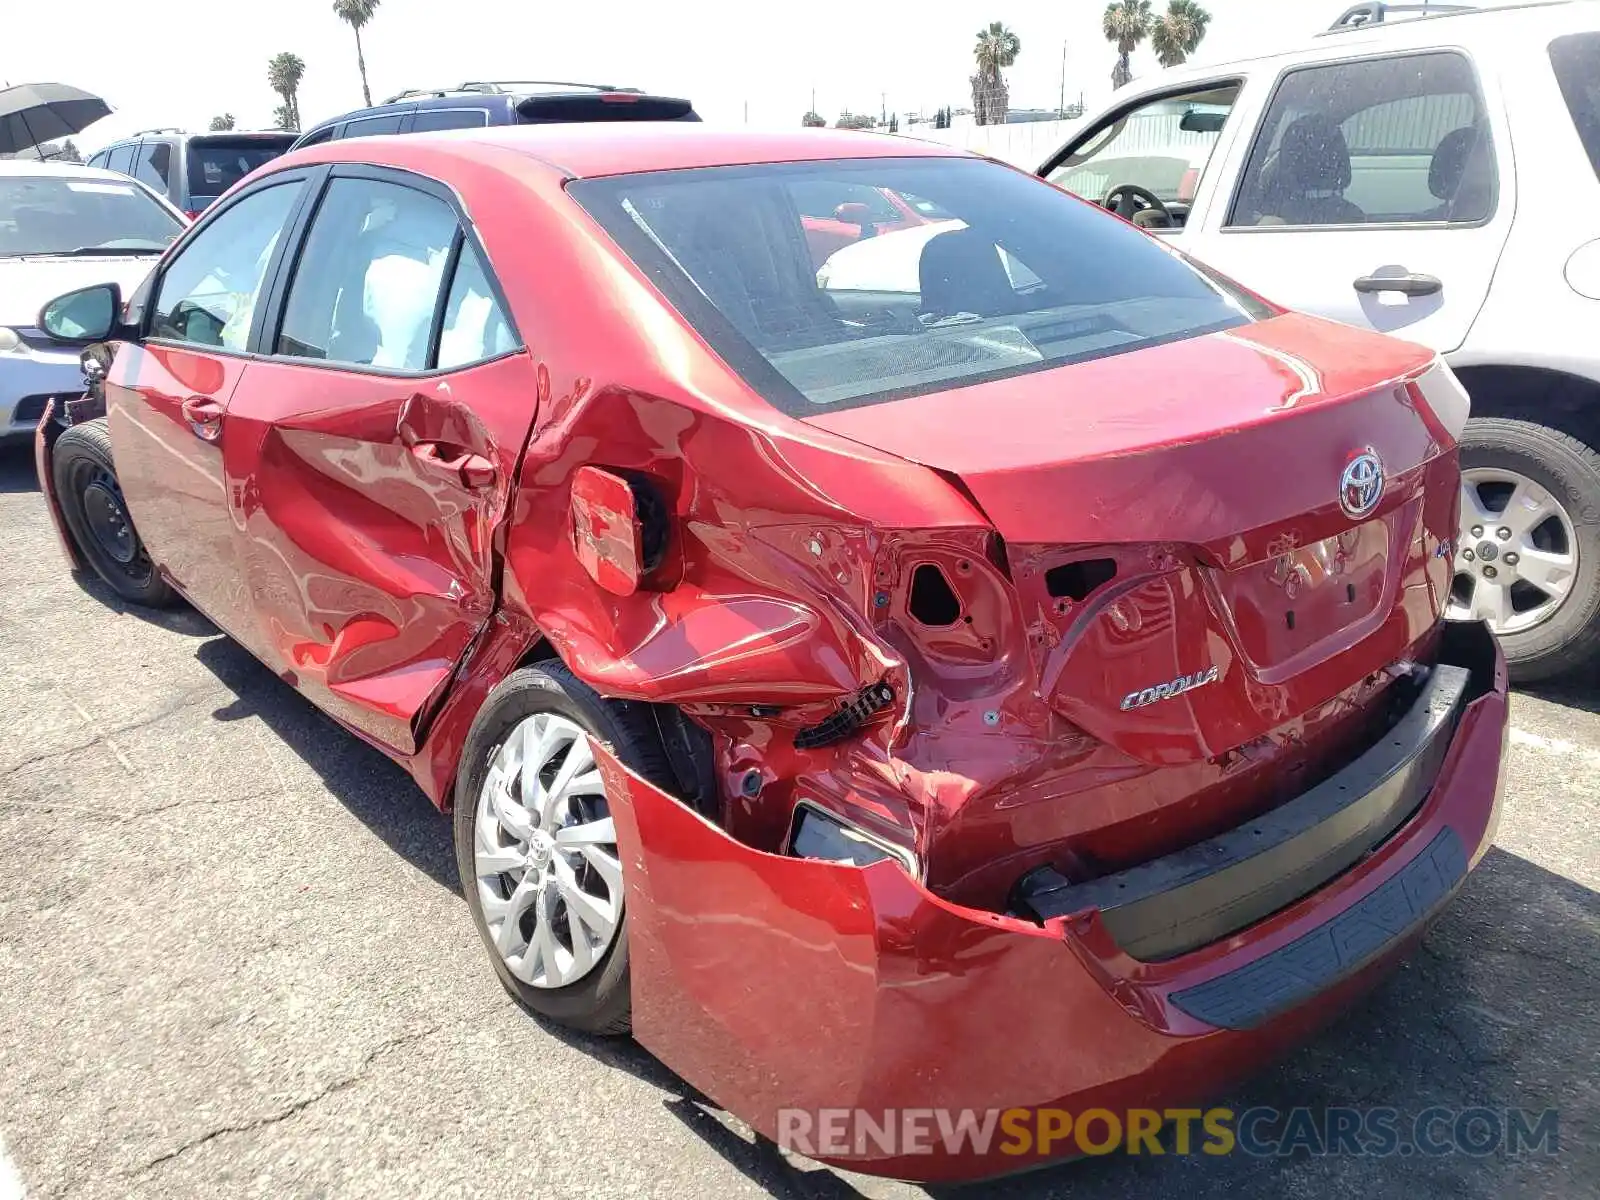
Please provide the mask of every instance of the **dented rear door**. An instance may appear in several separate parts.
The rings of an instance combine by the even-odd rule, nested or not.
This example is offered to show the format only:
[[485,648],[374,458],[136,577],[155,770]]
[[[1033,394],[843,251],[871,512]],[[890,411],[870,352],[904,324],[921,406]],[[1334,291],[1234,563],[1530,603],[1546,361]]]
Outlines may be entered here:
[[318,705],[365,736],[402,754],[415,752],[419,726],[495,606],[495,532],[503,518],[535,409],[535,371],[518,344],[488,266],[447,193],[398,172],[338,167],[323,196],[266,342],[272,354],[250,364],[232,397],[224,459],[240,569],[251,599],[261,657]]

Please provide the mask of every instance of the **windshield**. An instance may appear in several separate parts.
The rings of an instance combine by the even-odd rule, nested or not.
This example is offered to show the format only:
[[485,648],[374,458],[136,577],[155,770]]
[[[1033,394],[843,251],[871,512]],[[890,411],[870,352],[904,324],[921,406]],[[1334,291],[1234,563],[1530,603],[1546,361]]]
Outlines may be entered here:
[[[884,401],[1125,352],[1244,324],[1268,311],[1126,223],[1022,173],[994,163],[966,158],[888,158],[663,172],[575,182],[570,190],[728,363],[775,405],[794,415]],[[815,265],[803,199],[819,185],[883,188],[941,219],[881,229],[869,204],[839,210],[860,223],[851,238]]]
[[295,140],[295,135],[289,134],[280,139],[257,139],[234,141],[191,140],[188,153],[189,162],[188,189],[191,201],[213,201],[250,173],[283,154]]
[[0,256],[76,254],[160,253],[183,229],[183,223],[135,183],[106,179],[39,176],[0,178]]

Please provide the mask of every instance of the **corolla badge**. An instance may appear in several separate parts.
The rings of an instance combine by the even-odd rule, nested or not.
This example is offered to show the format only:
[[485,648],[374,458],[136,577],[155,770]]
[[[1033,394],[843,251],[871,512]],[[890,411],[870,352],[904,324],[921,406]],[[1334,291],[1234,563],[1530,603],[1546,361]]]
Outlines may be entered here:
[[1173,680],[1132,692],[1122,698],[1120,708],[1125,711],[1139,708],[1180,695],[1215,682],[1220,678],[1220,669],[1214,665],[1189,675],[1182,675]]
[[1352,519],[1361,519],[1371,514],[1381,500],[1385,485],[1383,464],[1374,449],[1367,447],[1351,455],[1341,475],[1339,485],[1339,500],[1343,512]]

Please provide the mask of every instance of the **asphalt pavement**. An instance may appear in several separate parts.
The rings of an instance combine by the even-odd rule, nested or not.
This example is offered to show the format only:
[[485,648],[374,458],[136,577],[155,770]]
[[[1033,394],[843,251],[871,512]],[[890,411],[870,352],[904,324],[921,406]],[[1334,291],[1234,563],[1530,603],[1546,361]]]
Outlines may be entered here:
[[[131,612],[96,583],[71,577],[58,553],[26,452],[0,449],[0,710],[10,735],[0,742],[0,1199],[31,1197],[615,1197],[914,1197],[924,1189],[838,1173],[780,1155],[704,1102],[632,1042],[593,1042],[545,1026],[513,1005],[494,981],[459,894],[448,825],[400,770],[335,726],[192,611]],[[1004,1197],[1381,1198],[1600,1197],[1600,686],[1515,696],[1506,801],[1498,843],[1407,966],[1316,1040],[1225,1097],[1230,1106],[1386,1105],[1413,1115],[1431,1106],[1559,1109],[1559,1151],[1512,1156],[1105,1157],[1080,1161],[964,1193]]]

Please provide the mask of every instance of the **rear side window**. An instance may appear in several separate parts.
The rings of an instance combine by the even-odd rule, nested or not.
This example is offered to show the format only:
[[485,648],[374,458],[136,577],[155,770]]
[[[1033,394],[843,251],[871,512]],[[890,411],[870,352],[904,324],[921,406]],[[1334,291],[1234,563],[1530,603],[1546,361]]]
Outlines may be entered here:
[[1496,190],[1495,152],[1474,72],[1463,54],[1435,52],[1336,63],[1291,71],[1284,76],[1259,127],[1228,224],[1235,226],[1334,226],[1429,223],[1472,224],[1486,220],[1493,213]]
[[108,162],[108,168],[123,174],[131,175],[136,144],[126,144],[112,148],[110,152]]
[[239,351],[245,349],[266,270],[301,188],[296,182],[273,185],[244,197],[221,213],[181,249],[161,277],[154,304],[153,337]]
[[257,140],[246,141],[192,140],[189,145],[187,190],[194,207],[200,207],[218,197],[249,174],[282,154],[293,140],[291,136],[280,142]]
[[1600,178],[1600,33],[1583,33],[1560,37],[1550,44],[1549,52],[1560,89],[1592,168]]
[[464,128],[485,127],[488,123],[488,111],[475,108],[441,108],[419,110],[413,118],[412,132],[425,132]]
[[171,144],[164,142],[147,142],[140,144],[134,163],[134,176],[160,193],[165,195],[170,181],[171,161]]
[[517,342],[488,278],[482,259],[471,242],[464,242],[446,303],[436,364],[441,369],[459,367],[501,355],[516,348]]
[[353,138],[394,134],[399,133],[402,122],[402,114],[397,113],[350,121],[345,125],[343,138]]
[[425,369],[446,266],[459,225],[453,208],[437,197],[404,185],[363,178],[335,178],[327,189],[300,255],[275,350],[276,354],[385,369],[417,371]]
[[[1264,313],[1245,297],[1203,275],[1143,233],[1031,176],[994,163],[967,159],[878,159],[687,170],[578,181],[568,188],[720,355],[776,406],[793,415],[890,400],[1121,353],[1241,325]],[[801,198],[848,185],[922,197],[944,216],[881,233],[869,225],[816,266],[808,242]]]

